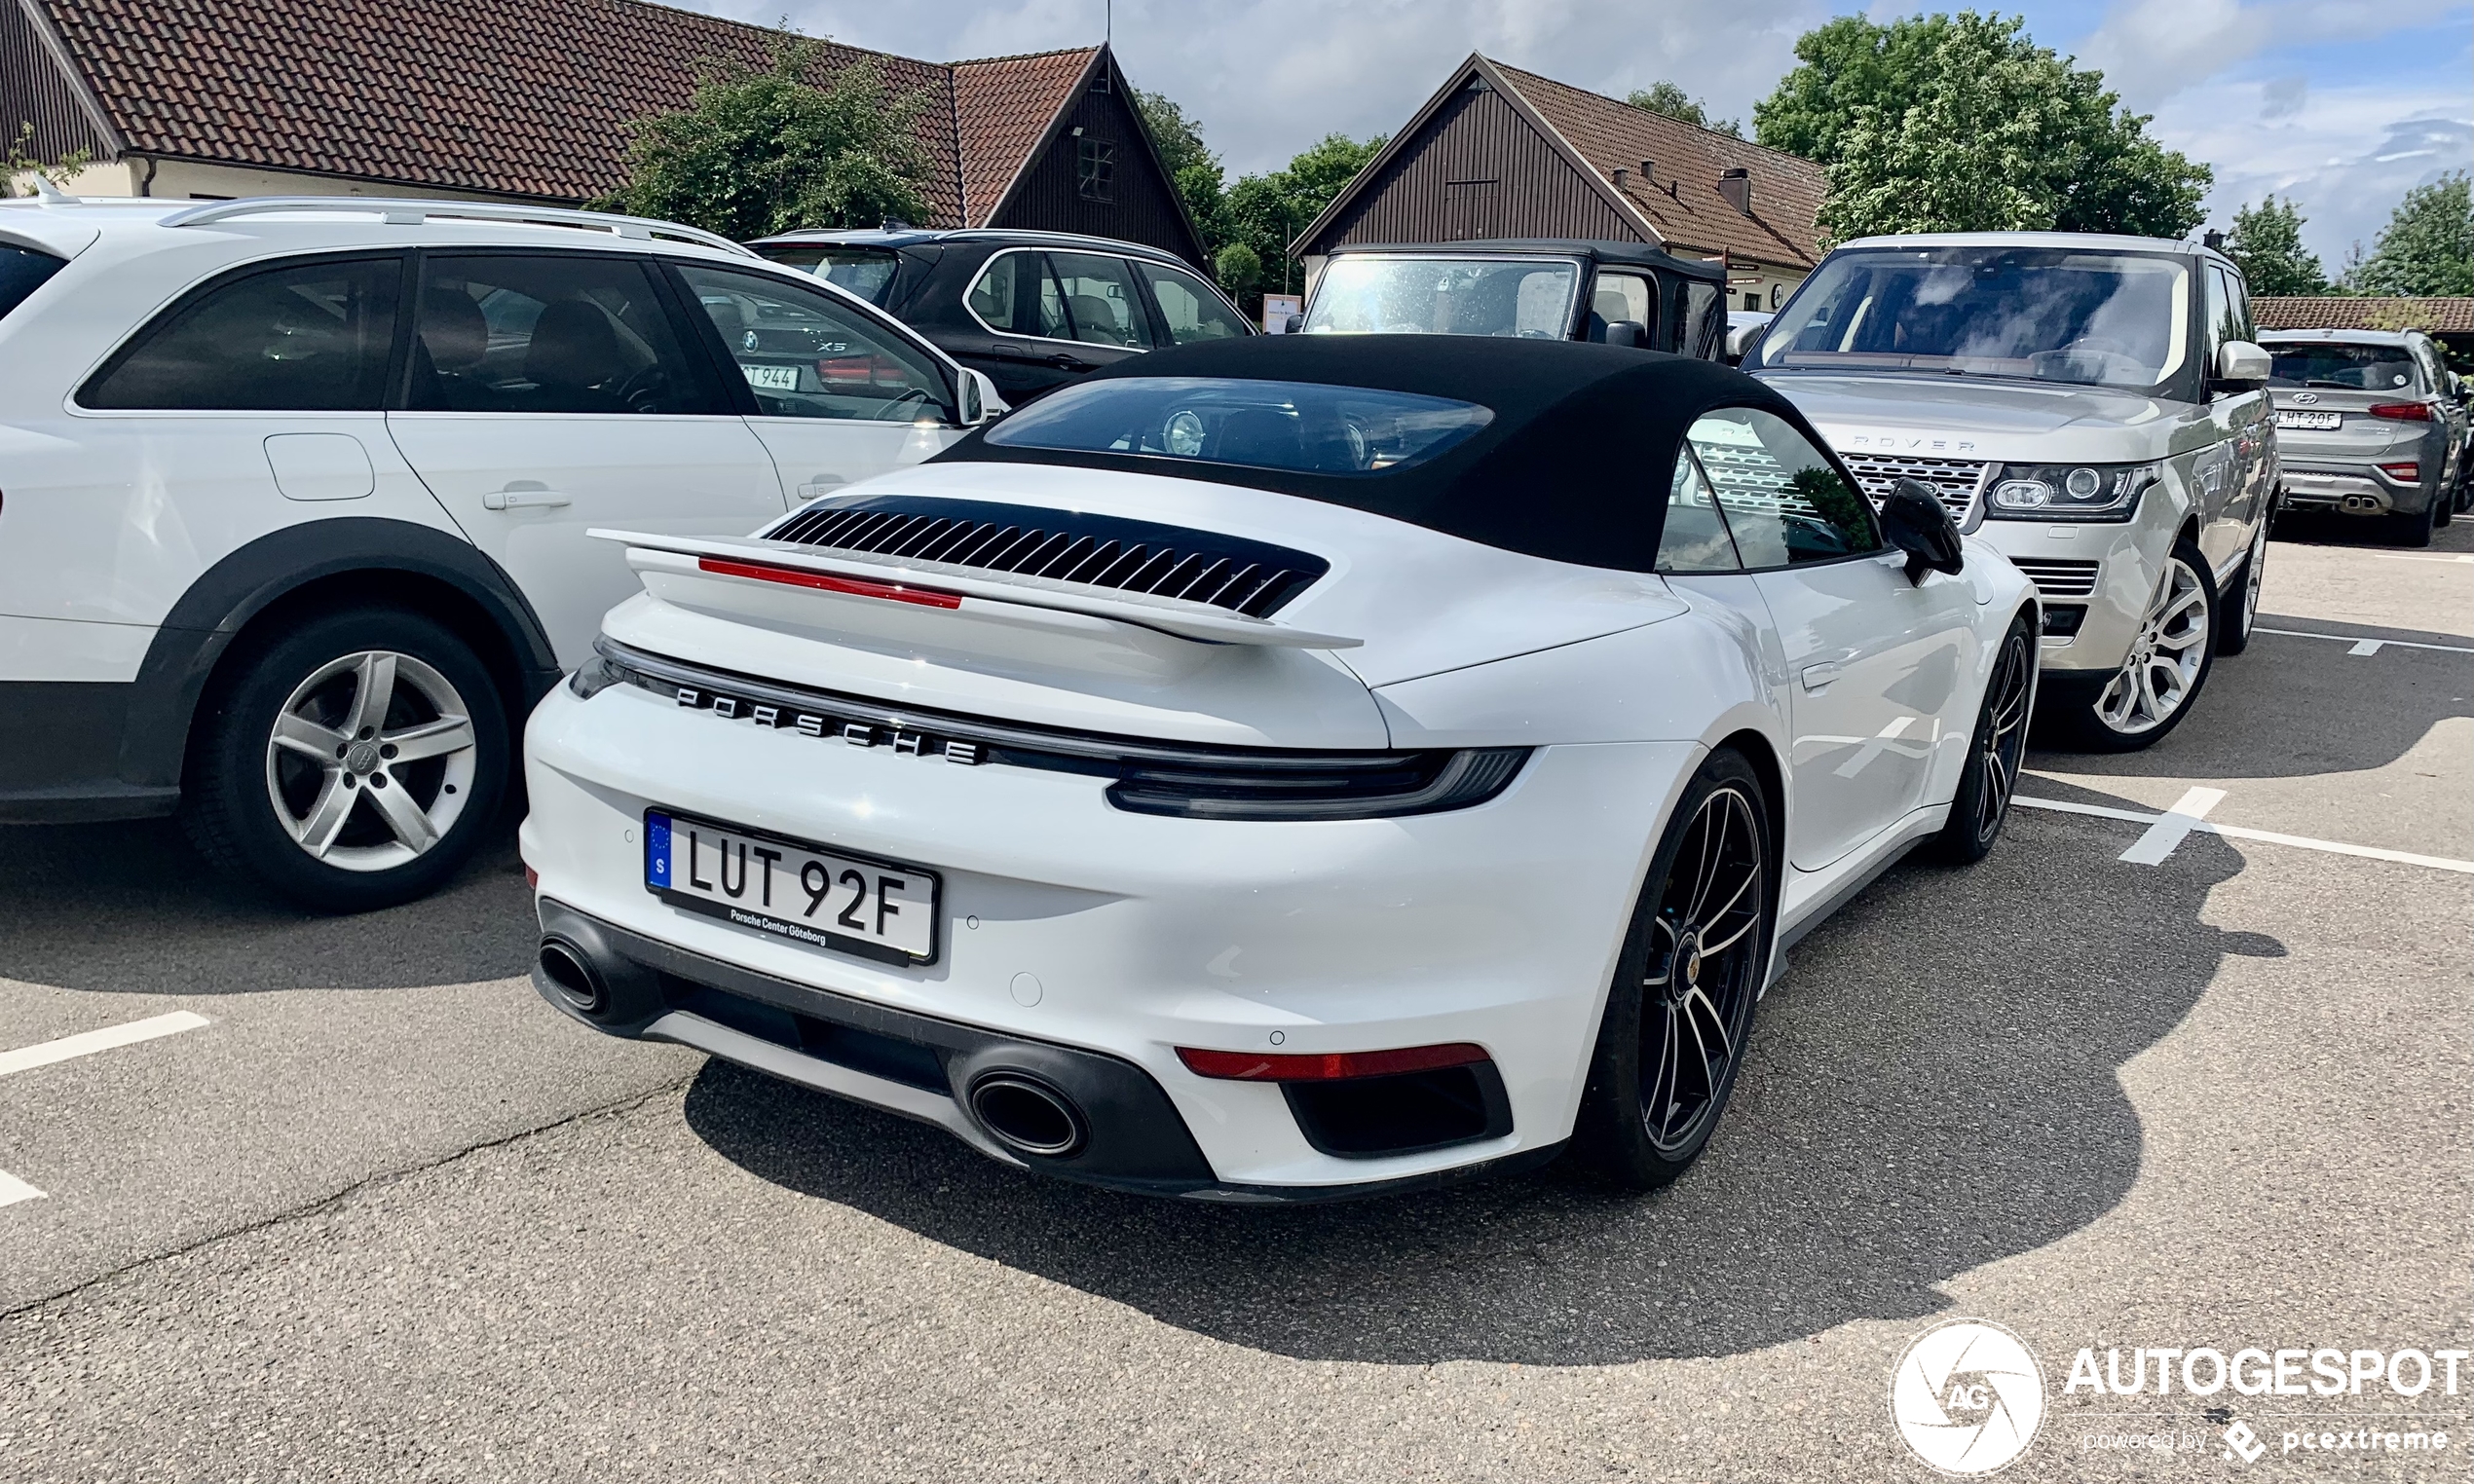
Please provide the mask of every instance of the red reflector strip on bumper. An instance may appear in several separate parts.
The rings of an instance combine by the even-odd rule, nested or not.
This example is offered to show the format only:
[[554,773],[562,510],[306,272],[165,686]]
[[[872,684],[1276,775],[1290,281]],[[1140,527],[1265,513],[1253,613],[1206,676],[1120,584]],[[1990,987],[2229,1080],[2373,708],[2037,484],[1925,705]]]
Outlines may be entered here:
[[958,595],[884,582],[839,576],[795,569],[733,561],[711,557],[700,557],[697,564],[702,572],[799,586],[817,590],[902,602],[944,609],[957,609],[961,600]]
[[2419,478],[2418,462],[2381,464],[2377,466],[2393,481],[2404,483],[2418,482]]
[[1472,1064],[1490,1059],[1483,1049],[1469,1042],[1382,1051],[1330,1054],[1256,1054],[1177,1048],[1179,1057],[1191,1072],[1209,1079],[1277,1082],[1326,1081],[1401,1074]]

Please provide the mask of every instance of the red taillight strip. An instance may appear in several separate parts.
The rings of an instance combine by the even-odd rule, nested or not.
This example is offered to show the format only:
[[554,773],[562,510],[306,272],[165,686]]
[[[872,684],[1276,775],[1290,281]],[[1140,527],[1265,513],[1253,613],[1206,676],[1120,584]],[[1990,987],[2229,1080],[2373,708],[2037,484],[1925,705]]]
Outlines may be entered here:
[[2367,409],[2369,416],[2397,421],[2431,421],[2433,415],[2426,404],[2412,402],[2372,405]]
[[905,585],[840,576],[795,569],[700,556],[697,563],[703,572],[857,596],[882,599],[951,610],[959,608],[960,596],[930,589],[912,588]]
[[1466,1042],[1382,1051],[1329,1054],[1256,1054],[1177,1048],[1177,1054],[1189,1070],[1206,1078],[1272,1082],[1325,1081],[1400,1074],[1472,1064],[1491,1059],[1482,1048]]

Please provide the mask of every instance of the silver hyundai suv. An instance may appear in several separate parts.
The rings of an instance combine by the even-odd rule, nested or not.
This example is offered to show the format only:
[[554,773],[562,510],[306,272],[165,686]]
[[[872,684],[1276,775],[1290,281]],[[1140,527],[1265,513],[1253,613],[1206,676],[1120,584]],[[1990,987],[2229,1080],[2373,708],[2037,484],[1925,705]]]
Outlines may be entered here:
[[2467,412],[2431,338],[2418,331],[2302,330],[2269,333],[2262,339],[2272,358],[2269,385],[2280,441],[2288,457],[2283,473],[2283,506],[2386,517],[2387,534],[2402,545],[2428,546],[2435,525],[2449,524],[2460,501],[2462,444]]
[[2265,388],[2269,358],[2255,343],[2245,280],[2230,260],[2208,248],[2155,239],[2057,233],[1984,233],[1870,238],[1837,247],[1779,313],[1743,363],[1799,404],[1878,500],[1902,476],[1933,485],[1964,531],[1979,533],[2038,583],[2044,600],[2041,689],[2044,719],[2080,746],[2118,752],[2154,744],[2189,714],[2217,653],[2239,653],[2251,633],[2277,479],[2277,449]]

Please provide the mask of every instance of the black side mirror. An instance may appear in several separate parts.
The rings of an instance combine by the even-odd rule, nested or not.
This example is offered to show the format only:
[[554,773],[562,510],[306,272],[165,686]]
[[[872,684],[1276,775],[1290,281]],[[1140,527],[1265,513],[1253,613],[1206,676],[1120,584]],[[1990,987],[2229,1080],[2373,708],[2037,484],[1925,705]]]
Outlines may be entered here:
[[1911,583],[1920,583],[1927,571],[1937,571],[1956,575],[1964,569],[1964,555],[1959,534],[1947,510],[1930,486],[1912,478],[1900,478],[1879,511],[1884,534],[1893,546],[1907,554],[1905,572]]
[[1283,332],[1292,335],[1303,333],[1305,318],[1304,315],[1293,313],[1286,316]]
[[1645,347],[1647,336],[1646,328],[1641,322],[1630,320],[1617,320],[1607,323],[1604,333],[1604,343],[1611,346],[1620,346],[1638,349]]

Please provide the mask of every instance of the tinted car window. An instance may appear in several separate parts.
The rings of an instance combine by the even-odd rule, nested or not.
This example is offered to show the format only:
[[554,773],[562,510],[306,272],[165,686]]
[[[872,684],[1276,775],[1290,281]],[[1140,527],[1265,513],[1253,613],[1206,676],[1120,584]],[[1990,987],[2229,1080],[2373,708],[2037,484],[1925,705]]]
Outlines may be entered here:
[[1685,300],[1682,331],[1676,347],[1677,353],[1700,356],[1708,354],[1714,350],[1723,331],[1725,311],[1721,292],[1716,285],[1695,280],[1685,283]]
[[1686,441],[1707,476],[1744,567],[1762,569],[1831,560],[1882,548],[1870,505],[1826,458],[1781,418],[1758,409],[1728,408],[1706,413],[1691,426]]
[[1658,571],[1679,573],[1732,572],[1742,568],[1738,553],[1709,485],[1689,454],[1680,454],[1676,461],[1657,561]]
[[802,269],[875,305],[884,305],[900,265],[900,257],[888,250],[827,244],[776,244],[758,249],[768,260]]
[[406,405],[416,410],[538,414],[716,414],[730,410],[680,346],[646,265],[634,260],[578,254],[488,255],[434,255],[426,261]]
[[25,247],[0,244],[0,317],[4,317],[61,268],[65,266],[65,260]]
[[394,331],[401,260],[389,257],[287,264],[228,280],[169,311],[79,394],[83,406],[104,409],[320,411],[380,410]]
[[1066,316],[1064,292],[1050,269],[1043,253],[1017,251],[996,254],[983,269],[967,297],[970,309],[990,328],[999,333],[1057,339],[1072,339],[1072,332]]
[[1329,264],[1317,283],[1304,328],[1307,333],[1426,333],[1558,340],[1565,337],[1582,270],[1576,262],[1369,255],[1339,255]]
[[2417,365],[2405,347],[2393,345],[2363,345],[2335,342],[2271,345],[2270,385],[2285,387],[2306,387],[2369,390],[2393,390],[2414,385]]
[[1252,467],[1332,474],[1368,474],[1412,466],[1476,434],[1492,420],[1492,410],[1471,403],[1396,391],[1304,383],[1189,378],[1124,377],[1072,384],[1010,415],[987,432],[987,442],[1001,447],[1127,454]]
[[716,328],[766,416],[910,421],[955,421],[947,379],[933,358],[828,295],[755,274],[680,264],[679,273]]
[[1148,282],[1165,322],[1163,327],[1172,343],[1181,345],[1197,341],[1241,337],[1249,332],[1215,291],[1192,275],[1160,265],[1145,263],[1139,265]]
[[1607,324],[1628,321],[1640,324],[1653,338],[1657,322],[1653,284],[1644,278],[1630,274],[1600,273],[1593,287],[1591,315],[1587,329],[1587,339],[1603,342]]
[[1120,257],[1086,253],[1051,253],[1048,259],[1065,296],[1066,308],[1077,341],[1125,348],[1149,349],[1153,343],[1147,318],[1133,282],[1129,263]]

